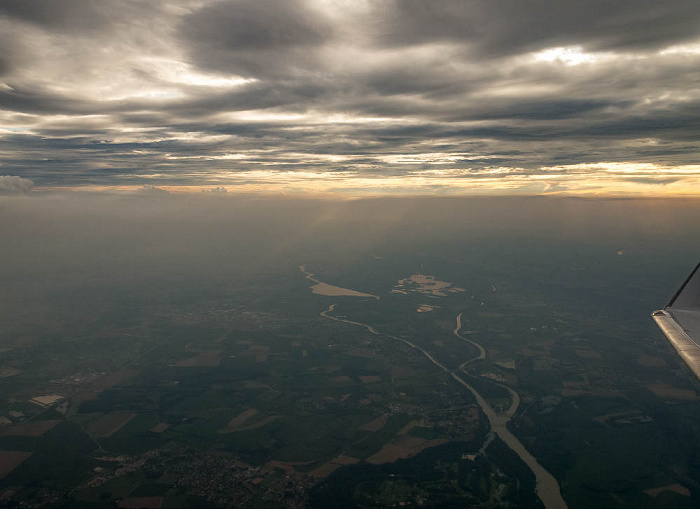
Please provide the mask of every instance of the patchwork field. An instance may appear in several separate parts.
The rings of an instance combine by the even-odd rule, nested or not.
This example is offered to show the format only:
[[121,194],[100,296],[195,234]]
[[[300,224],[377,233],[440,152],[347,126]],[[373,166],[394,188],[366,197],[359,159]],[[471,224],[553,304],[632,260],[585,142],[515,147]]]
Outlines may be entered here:
[[37,437],[42,435],[62,421],[56,420],[47,420],[45,421],[32,421],[10,425],[2,428],[0,428],[0,435]]
[[0,451],[0,480],[5,477],[16,468],[31,456],[32,452],[14,451]]
[[405,435],[395,439],[390,443],[386,444],[380,451],[366,459],[366,462],[376,465],[395,462],[399,459],[403,459],[412,457],[429,448],[445,444],[449,440],[443,439],[428,440],[421,438]]
[[87,427],[87,432],[92,436],[96,438],[106,438],[111,436],[121,429],[125,425],[135,417],[136,417],[136,413],[109,413],[97,418],[89,423]]
[[178,367],[214,367],[219,365],[221,361],[221,350],[207,350],[197,354],[193,357],[180,361],[175,365]]

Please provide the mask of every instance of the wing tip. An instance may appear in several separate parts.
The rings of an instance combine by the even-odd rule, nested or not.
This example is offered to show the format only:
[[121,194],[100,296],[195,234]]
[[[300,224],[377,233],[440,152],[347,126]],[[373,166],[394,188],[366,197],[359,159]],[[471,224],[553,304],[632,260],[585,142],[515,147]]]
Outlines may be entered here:
[[672,314],[665,310],[657,310],[652,313],[652,317],[656,323],[673,347],[681,357],[694,374],[700,381],[700,347],[691,339],[683,328],[677,321]]

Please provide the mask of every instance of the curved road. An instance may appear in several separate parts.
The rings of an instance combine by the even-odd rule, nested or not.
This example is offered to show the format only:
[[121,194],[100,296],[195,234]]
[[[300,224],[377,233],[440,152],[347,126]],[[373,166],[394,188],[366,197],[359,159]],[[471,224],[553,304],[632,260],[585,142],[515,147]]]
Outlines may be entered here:
[[[536,492],[546,509],[567,509],[567,505],[561,495],[559,486],[555,478],[538,463],[536,459],[514,435],[505,426],[515,413],[520,403],[520,397],[513,389],[501,384],[496,384],[508,390],[511,395],[511,405],[505,413],[497,413],[493,409],[479,393],[462,378],[433,357],[428,351],[405,339],[380,332],[370,325],[360,322],[334,317],[329,315],[335,308],[335,303],[326,310],[319,314],[325,318],[366,328],[370,333],[387,337],[401,342],[419,351],[434,364],[471,392],[489,421],[491,428],[491,432],[487,444],[492,440],[494,434],[498,436],[526,463],[536,477]],[[471,362],[485,359],[486,353],[482,346],[460,334],[462,313],[457,316],[457,325],[453,332],[455,336],[470,344],[479,350],[479,355],[463,363],[459,370],[468,375],[464,367]]]

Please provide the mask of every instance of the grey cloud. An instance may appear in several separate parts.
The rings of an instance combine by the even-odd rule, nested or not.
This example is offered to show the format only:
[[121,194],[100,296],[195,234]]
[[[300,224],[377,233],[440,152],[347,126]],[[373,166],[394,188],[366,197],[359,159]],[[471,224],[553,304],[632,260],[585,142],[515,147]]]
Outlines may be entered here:
[[[149,19],[153,25],[168,11],[168,5],[146,0],[19,0],[1,0],[0,5],[0,18],[5,17],[13,22],[22,21],[51,32],[55,32],[62,35],[85,34],[101,37],[107,29],[129,28],[124,23],[131,23],[136,19]],[[183,0],[172,0],[169,5],[176,5]]]
[[5,175],[0,177],[0,194],[25,194],[31,191],[34,186],[33,180],[10,175]]
[[[145,1],[69,1],[55,14],[59,2],[0,2],[0,24],[23,19],[10,32],[0,30],[0,126],[0,156],[5,167],[39,185],[144,185],[142,192],[157,192],[156,185],[194,184],[215,188],[233,184],[224,175],[258,170],[348,172],[366,176],[400,176],[423,170],[463,170],[466,178],[484,178],[481,169],[502,165],[520,169],[523,176],[537,173],[541,167],[607,161],[640,161],[666,165],[695,163],[697,158],[700,110],[694,90],[700,77],[700,54],[658,55],[656,49],[700,35],[696,2],[616,2],[492,1],[374,2],[371,14],[358,10],[346,16],[328,16],[315,0],[225,1],[180,4],[176,10]],[[607,59],[576,65],[537,61],[521,54],[538,48],[578,44],[586,50],[610,50]],[[111,86],[110,79],[125,80],[124,92],[135,82],[135,93],[103,98],[100,91]],[[256,78],[246,83],[217,86],[206,81],[239,76]]]
[[18,39],[18,34],[10,27],[4,26],[0,21],[0,78],[9,75],[13,68],[18,67],[27,57],[27,53]]
[[320,14],[309,8],[304,0],[278,0],[262,2],[255,0],[223,0],[207,6],[183,19],[180,26],[181,35],[188,43],[194,62],[201,67],[218,71],[225,70],[243,75],[279,75],[281,70],[288,72],[296,66],[304,66],[313,60],[314,50],[331,36],[330,24]]
[[417,0],[396,0],[388,4],[389,8],[381,9],[384,16],[378,39],[389,45],[417,44],[438,41],[452,41],[469,43],[471,50],[483,55],[502,55],[515,54],[553,46],[582,45],[591,50],[627,50],[634,51],[661,47],[697,37],[700,20],[700,4],[693,0],[678,0],[670,2],[627,0],[597,0],[585,1],[538,0],[530,3],[519,0],[435,0],[428,2]]
[[682,179],[678,177],[654,178],[655,177],[634,177],[632,178],[623,179],[630,182],[639,183],[653,185],[665,185],[678,182]]
[[200,192],[210,194],[223,195],[228,194],[228,189],[222,186],[218,186],[210,189],[204,189]]
[[68,0],[54,1],[32,0],[3,0],[0,4],[0,15],[28,22],[51,29],[72,30],[77,28],[84,29],[97,29],[109,21],[102,9],[107,5],[115,2],[96,0]]
[[154,196],[163,196],[171,194],[165,189],[150,185],[146,184],[141,187],[140,192],[141,195]]

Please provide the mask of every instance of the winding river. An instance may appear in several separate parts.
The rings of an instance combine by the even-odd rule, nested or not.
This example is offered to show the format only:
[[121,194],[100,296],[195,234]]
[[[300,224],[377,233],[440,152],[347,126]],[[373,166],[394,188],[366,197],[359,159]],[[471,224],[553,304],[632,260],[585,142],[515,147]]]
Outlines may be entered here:
[[[428,351],[406,339],[380,332],[370,325],[360,322],[334,317],[329,314],[334,311],[336,304],[319,314],[323,317],[332,320],[366,328],[370,333],[383,336],[403,343],[419,351],[433,363],[472,393],[488,420],[491,428],[490,434],[481,450],[482,453],[496,435],[507,444],[526,464],[536,477],[536,492],[546,509],[566,509],[567,505],[561,495],[560,488],[554,476],[541,466],[536,459],[525,447],[507,428],[507,423],[514,415],[520,403],[520,398],[517,392],[505,385],[496,383],[507,390],[511,397],[510,407],[503,413],[496,412],[478,392],[475,388],[468,384],[455,370],[451,370],[435,359]],[[462,326],[462,312],[456,318],[456,328],[452,331],[455,336],[474,347],[479,351],[478,355],[466,361],[459,366],[459,371],[466,376],[470,376],[465,369],[468,364],[486,359],[486,351],[481,345],[464,336],[472,332],[460,333]]]

